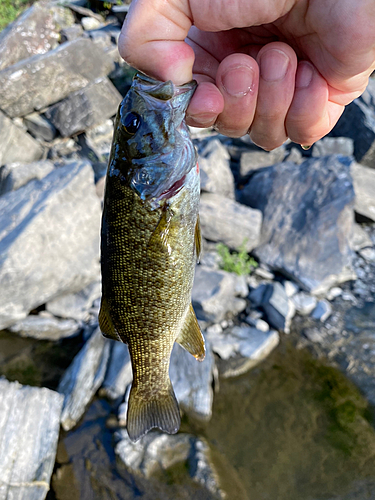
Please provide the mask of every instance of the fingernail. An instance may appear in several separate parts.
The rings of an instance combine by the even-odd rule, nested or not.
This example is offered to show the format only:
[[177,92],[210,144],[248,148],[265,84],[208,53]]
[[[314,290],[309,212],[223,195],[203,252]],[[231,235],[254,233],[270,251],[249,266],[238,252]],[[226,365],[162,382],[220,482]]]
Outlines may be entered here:
[[250,67],[244,66],[237,66],[239,67],[230,68],[223,74],[221,78],[222,84],[227,93],[232,96],[240,97],[245,95],[249,93],[252,89],[254,76],[253,71]]
[[204,127],[208,126],[212,126],[211,125],[215,117],[211,115],[202,114],[200,115],[186,115],[186,119],[187,119],[196,123],[197,124],[199,124]]
[[301,145],[301,147],[303,150],[307,151],[313,146],[311,145]]
[[289,59],[284,52],[276,49],[270,49],[262,54],[260,60],[260,74],[263,79],[270,82],[278,81],[284,78],[287,72],[288,67],[289,63]]
[[307,88],[310,84],[311,83],[314,71],[313,66],[308,62],[304,61],[299,64],[296,76],[296,87],[299,88]]

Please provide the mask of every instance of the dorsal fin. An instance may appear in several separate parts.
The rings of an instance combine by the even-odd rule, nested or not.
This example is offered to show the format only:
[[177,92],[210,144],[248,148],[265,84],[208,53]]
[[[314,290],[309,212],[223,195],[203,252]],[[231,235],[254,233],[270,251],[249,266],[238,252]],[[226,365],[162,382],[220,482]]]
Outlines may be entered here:
[[118,341],[122,341],[116,330],[114,326],[109,313],[108,306],[106,299],[102,295],[101,305],[99,315],[99,326],[102,333],[104,337],[112,339]]
[[188,312],[186,317],[185,322],[179,335],[176,340],[177,344],[178,343],[198,360],[203,361],[205,354],[205,344],[204,339],[199,326],[195,313],[191,304],[190,304]]

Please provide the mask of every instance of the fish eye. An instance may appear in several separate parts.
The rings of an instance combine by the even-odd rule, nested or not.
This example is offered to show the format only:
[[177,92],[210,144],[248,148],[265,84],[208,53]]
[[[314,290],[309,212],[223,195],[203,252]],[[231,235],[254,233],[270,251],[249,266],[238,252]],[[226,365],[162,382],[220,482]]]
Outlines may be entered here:
[[130,112],[132,113],[128,113],[122,121],[122,124],[126,132],[130,135],[134,135],[140,126],[141,120],[140,116],[136,113]]

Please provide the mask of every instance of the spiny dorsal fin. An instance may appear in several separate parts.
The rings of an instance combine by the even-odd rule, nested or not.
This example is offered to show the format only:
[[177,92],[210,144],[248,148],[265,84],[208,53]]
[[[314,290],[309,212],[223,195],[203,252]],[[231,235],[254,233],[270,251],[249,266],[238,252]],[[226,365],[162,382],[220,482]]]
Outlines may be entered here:
[[195,228],[195,240],[196,258],[198,262],[199,260],[199,259],[201,251],[201,235],[200,222],[199,215],[198,215]]
[[106,299],[102,297],[100,310],[99,315],[99,326],[102,333],[104,337],[112,339],[117,341],[121,341],[121,340],[114,326],[109,314],[108,305]]
[[171,383],[169,383],[167,390],[160,391],[151,397],[149,396],[146,398],[140,394],[136,387],[132,387],[129,398],[129,403],[127,417],[127,429],[130,440],[135,442],[153,428],[158,428],[170,434],[174,434],[178,432],[180,425],[180,414],[178,404]]
[[185,322],[179,335],[176,340],[177,344],[178,343],[198,360],[203,361],[205,354],[205,346],[204,339],[199,326],[195,313],[191,304],[190,304],[188,312],[186,317]]

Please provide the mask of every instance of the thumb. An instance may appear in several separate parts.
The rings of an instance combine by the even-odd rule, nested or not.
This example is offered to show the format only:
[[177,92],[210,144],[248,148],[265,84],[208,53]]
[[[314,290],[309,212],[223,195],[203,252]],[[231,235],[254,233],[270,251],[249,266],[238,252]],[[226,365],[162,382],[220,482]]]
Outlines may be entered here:
[[192,80],[192,70],[195,56],[192,48],[184,41],[192,24],[192,18],[188,0],[173,2],[169,0],[133,0],[128,13],[120,35],[118,45],[120,54],[127,63],[148,75],[163,81],[172,80],[175,84],[180,85]]

